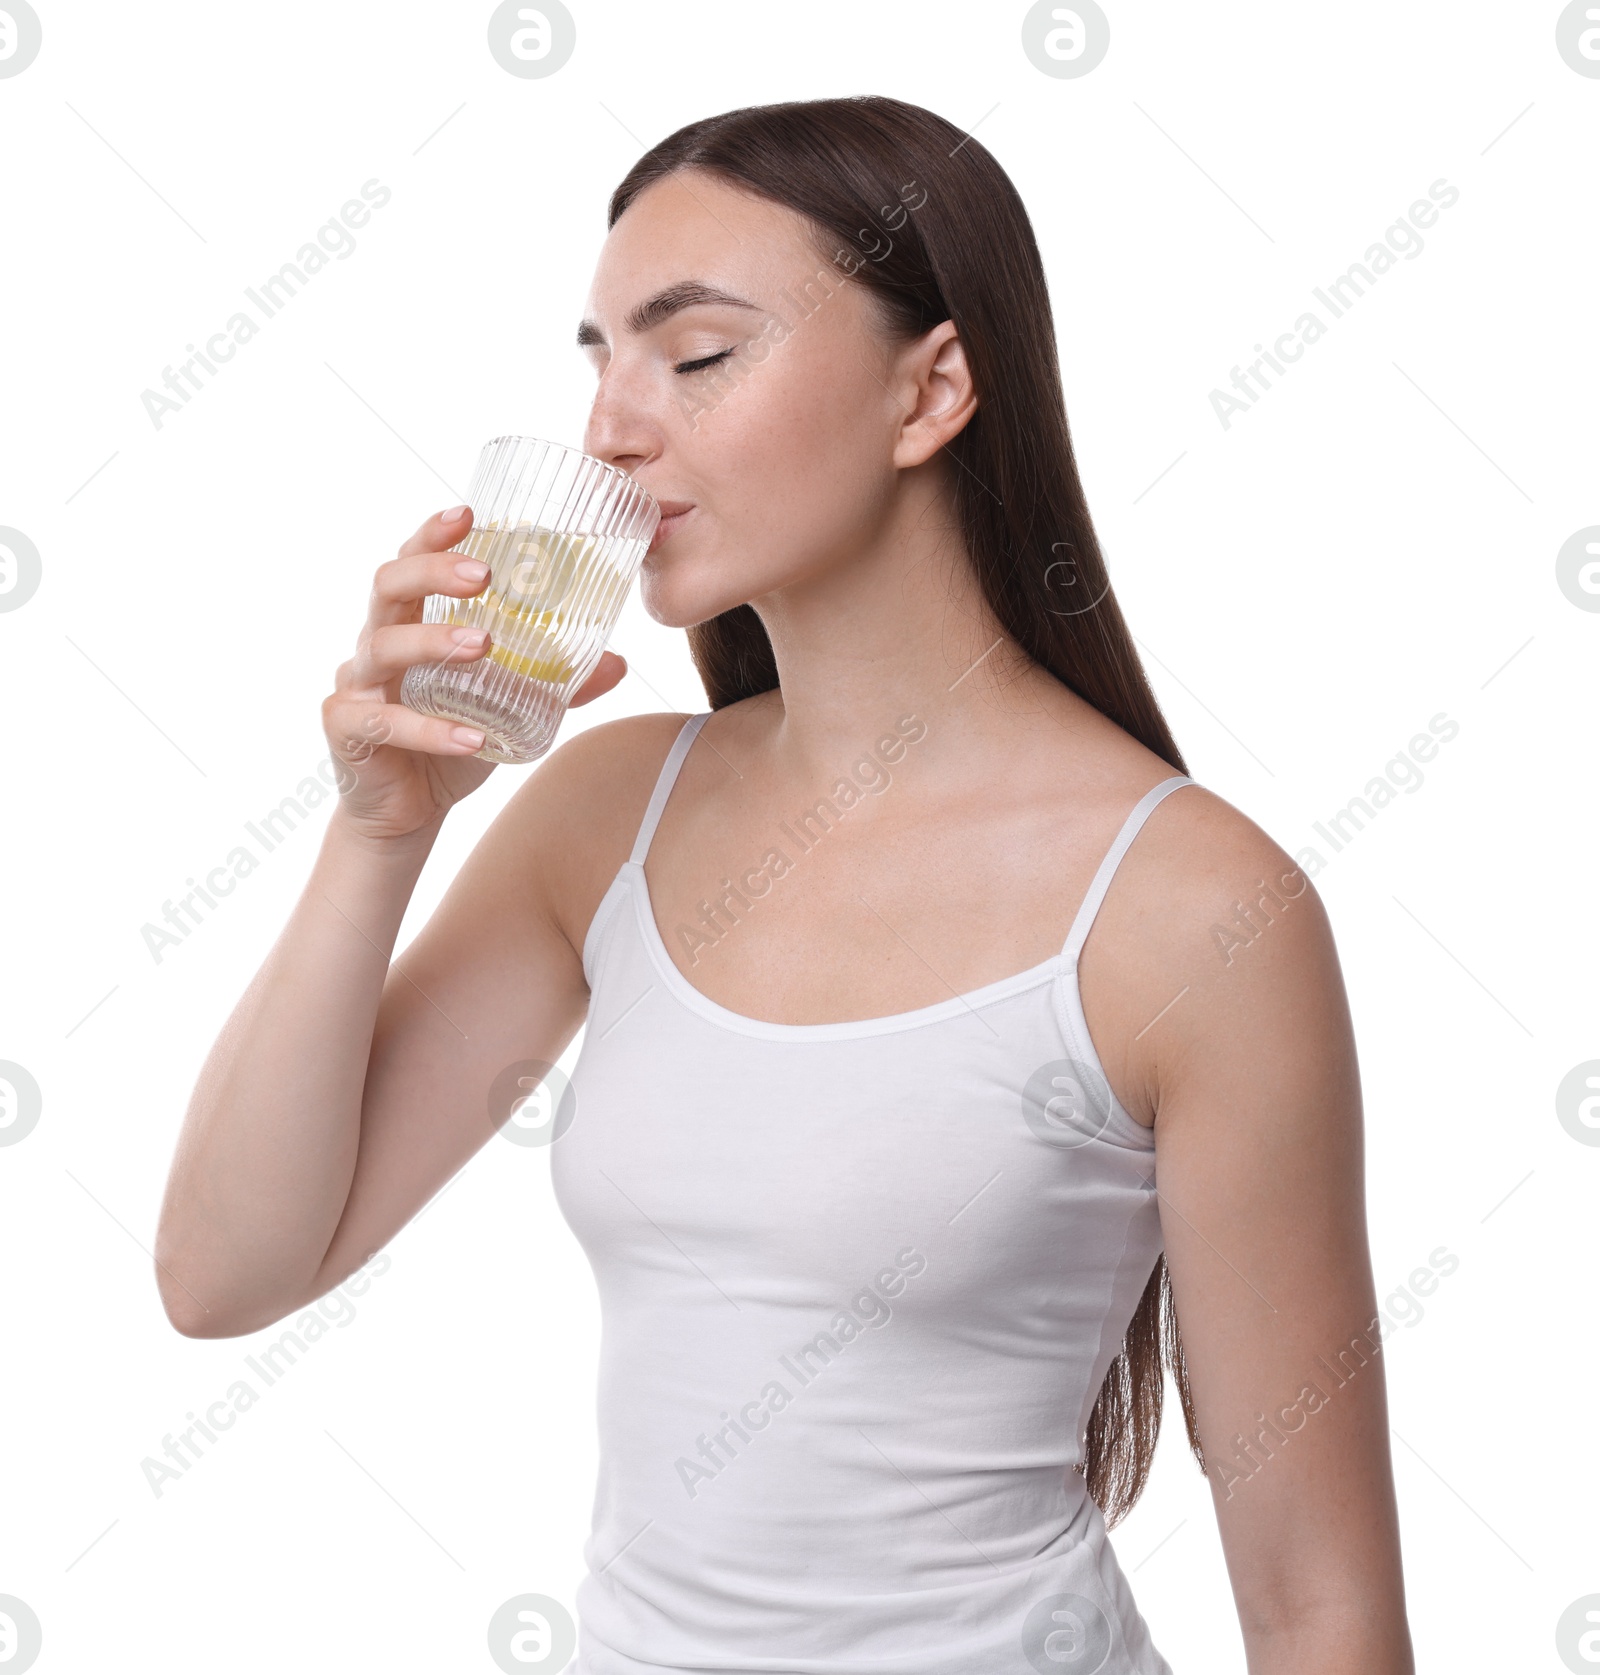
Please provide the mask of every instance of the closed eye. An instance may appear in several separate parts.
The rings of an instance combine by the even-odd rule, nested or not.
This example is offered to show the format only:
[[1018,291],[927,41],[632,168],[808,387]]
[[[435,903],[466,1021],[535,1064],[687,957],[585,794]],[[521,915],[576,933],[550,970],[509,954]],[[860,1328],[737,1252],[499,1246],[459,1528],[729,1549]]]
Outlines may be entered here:
[[725,359],[733,353],[732,348],[701,359],[680,363],[675,367],[675,371],[680,374],[689,373],[707,368]]

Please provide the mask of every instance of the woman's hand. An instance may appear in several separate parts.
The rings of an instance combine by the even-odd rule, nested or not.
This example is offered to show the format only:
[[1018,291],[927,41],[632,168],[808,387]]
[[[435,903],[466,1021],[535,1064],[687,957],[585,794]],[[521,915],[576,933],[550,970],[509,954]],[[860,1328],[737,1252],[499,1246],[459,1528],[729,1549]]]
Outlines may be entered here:
[[[486,655],[491,641],[486,631],[422,621],[425,597],[433,593],[467,598],[480,592],[491,574],[485,563],[448,550],[470,529],[470,507],[430,517],[375,575],[368,615],[353,657],[337,669],[335,689],[322,703],[323,728],[339,766],[341,813],[363,836],[380,840],[401,839],[441,819],[451,806],[477,788],[497,765],[474,755],[484,742],[482,732],[443,719],[421,715],[400,702],[401,677],[414,664],[446,661],[469,663]],[[623,658],[607,650],[571,702],[579,706],[613,688],[627,670]]]

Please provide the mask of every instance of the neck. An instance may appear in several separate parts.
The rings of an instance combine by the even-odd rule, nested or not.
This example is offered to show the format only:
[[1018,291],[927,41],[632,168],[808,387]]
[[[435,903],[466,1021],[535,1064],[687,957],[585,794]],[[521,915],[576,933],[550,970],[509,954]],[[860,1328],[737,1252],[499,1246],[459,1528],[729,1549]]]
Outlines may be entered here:
[[782,712],[769,742],[777,765],[807,777],[833,770],[842,761],[872,748],[910,714],[925,723],[934,748],[917,747],[919,758],[1007,750],[1026,726],[1079,724],[1093,708],[1028,658],[1006,632],[986,601],[955,524],[949,498],[927,479],[906,485],[864,547],[858,543],[798,581],[750,600],[772,643],[780,684],[775,700]]

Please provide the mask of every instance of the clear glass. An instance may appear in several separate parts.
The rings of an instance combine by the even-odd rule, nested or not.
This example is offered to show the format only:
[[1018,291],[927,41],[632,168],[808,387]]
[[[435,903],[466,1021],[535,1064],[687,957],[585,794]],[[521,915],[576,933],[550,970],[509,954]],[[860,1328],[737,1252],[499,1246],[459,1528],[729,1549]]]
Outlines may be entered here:
[[413,665],[402,678],[401,701],[416,711],[483,729],[486,743],[475,755],[495,763],[526,764],[548,751],[574,694],[597,664],[660,519],[659,504],[625,473],[577,450],[530,437],[502,436],[484,444],[469,493],[474,527],[452,550],[487,562],[492,572],[481,593],[469,598],[430,594],[424,603],[424,622],[485,628],[492,639],[487,654],[469,663],[445,662]]

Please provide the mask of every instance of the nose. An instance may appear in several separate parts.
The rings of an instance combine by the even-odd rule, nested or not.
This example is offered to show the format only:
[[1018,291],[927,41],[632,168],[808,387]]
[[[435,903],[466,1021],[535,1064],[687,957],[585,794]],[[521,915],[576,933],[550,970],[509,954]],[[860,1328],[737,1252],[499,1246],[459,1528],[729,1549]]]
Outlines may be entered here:
[[583,451],[629,474],[660,453],[660,430],[650,417],[645,403],[629,392],[614,359],[601,375],[585,428]]

